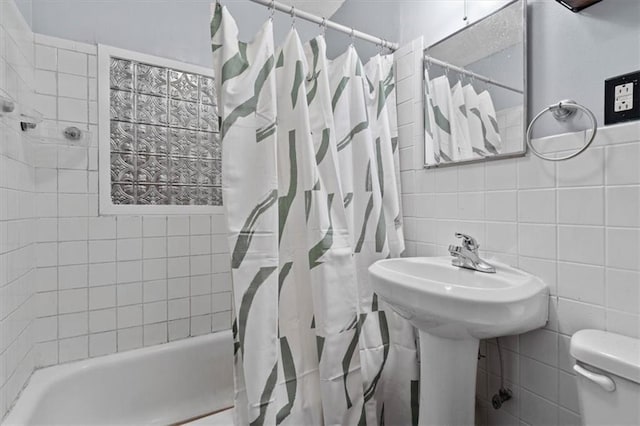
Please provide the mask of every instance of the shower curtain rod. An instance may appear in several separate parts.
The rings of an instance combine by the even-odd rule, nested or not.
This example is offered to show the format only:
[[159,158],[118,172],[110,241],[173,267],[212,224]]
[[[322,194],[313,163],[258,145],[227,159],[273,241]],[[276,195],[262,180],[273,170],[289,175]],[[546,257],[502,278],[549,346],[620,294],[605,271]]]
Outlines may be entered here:
[[379,45],[392,51],[396,51],[400,46],[396,43],[390,42],[386,40],[354,29],[334,22],[322,17],[315,15],[285,4],[276,1],[266,0],[249,0],[255,3],[260,4],[279,11],[291,14],[292,16],[297,17],[340,32],[348,34],[351,36]]
[[457,66],[451,64],[447,62],[425,55],[423,59],[427,62],[435,64],[456,72],[462,74],[469,76],[477,80],[483,81],[492,85],[506,89],[520,94],[525,94],[522,90],[514,88],[505,84],[501,83],[489,78]]

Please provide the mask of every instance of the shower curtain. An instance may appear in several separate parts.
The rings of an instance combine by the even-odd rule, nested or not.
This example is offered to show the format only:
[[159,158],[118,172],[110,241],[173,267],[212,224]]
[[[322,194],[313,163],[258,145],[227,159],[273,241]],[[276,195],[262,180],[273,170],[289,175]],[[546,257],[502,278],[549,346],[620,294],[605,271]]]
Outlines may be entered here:
[[364,67],[352,46],[333,62],[326,58],[325,40],[320,36],[303,45],[293,27],[281,48],[275,48],[271,21],[267,21],[251,43],[238,41],[238,27],[226,8],[216,3],[211,23],[212,47],[219,100],[223,149],[223,195],[229,229],[234,297],[235,411],[237,425],[348,425],[417,424],[419,376],[414,328],[384,305],[371,290],[367,268],[376,260],[400,255],[404,248],[397,179],[397,130],[392,56],[375,56]]

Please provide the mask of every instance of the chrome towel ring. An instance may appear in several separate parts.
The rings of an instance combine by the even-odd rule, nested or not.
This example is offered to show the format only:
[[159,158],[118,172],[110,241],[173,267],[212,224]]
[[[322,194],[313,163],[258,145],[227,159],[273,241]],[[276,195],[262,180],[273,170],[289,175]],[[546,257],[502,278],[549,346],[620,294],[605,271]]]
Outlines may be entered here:
[[[544,160],[551,161],[564,161],[575,157],[585,151],[595,139],[597,132],[598,123],[596,118],[592,111],[586,107],[572,100],[564,100],[549,106],[536,115],[531,122],[528,127],[526,135],[527,145],[536,156]],[[550,157],[543,154],[536,150],[531,142],[532,132],[534,123],[543,115],[547,112],[551,111],[556,120],[564,122],[576,114],[577,110],[583,111],[590,119],[592,123],[592,135],[586,144],[578,150],[568,155],[561,157]]]

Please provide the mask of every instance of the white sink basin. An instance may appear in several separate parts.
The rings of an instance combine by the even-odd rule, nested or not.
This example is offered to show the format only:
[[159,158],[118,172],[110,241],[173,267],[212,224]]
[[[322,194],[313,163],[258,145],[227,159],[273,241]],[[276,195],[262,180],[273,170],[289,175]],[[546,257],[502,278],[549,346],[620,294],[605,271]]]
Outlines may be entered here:
[[374,291],[397,312],[421,330],[443,337],[458,339],[472,337],[479,339],[518,334],[544,326],[547,320],[549,291],[547,285],[535,276],[500,263],[491,262],[497,268],[494,275],[451,266],[451,257],[432,257],[428,258],[398,258],[378,261],[369,268]]
[[419,425],[474,425],[477,358],[479,339],[522,333],[544,326],[547,320],[549,291],[547,285],[540,279],[530,274],[497,262],[490,262],[496,269],[495,275],[452,266],[450,257],[389,259],[378,261],[369,268],[373,290],[400,315],[408,320],[419,329],[420,341],[420,398]]

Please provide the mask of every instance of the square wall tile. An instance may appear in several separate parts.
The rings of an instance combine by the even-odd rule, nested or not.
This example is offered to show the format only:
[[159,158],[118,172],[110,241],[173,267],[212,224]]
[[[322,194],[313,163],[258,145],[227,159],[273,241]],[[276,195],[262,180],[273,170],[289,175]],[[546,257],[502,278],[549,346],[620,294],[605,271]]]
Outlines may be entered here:
[[58,310],[60,314],[84,311],[88,310],[88,290],[84,288],[78,289],[64,290],[59,292]]
[[37,69],[56,71],[57,69],[57,49],[53,47],[36,44],[35,47],[35,65]]
[[607,269],[606,276],[606,299],[608,308],[634,314],[640,314],[640,272],[636,271]]
[[558,259],[565,261],[576,262],[597,265],[602,265],[605,253],[605,235],[604,228],[598,227],[558,226]]
[[599,187],[593,188],[588,187],[584,188],[560,189],[558,192],[558,223],[566,224],[585,225],[604,225],[604,193],[603,188]]
[[631,337],[635,339],[640,339],[640,315],[631,314],[627,313],[609,310],[607,311],[606,324],[606,331]]
[[517,220],[518,197],[516,191],[490,191],[485,193],[485,219],[489,221],[508,221],[512,222]]
[[563,298],[559,298],[558,305],[558,310],[559,332],[566,335],[572,335],[576,332],[583,329],[598,329],[603,330],[605,326],[605,308],[598,306],[579,302]]
[[640,270],[640,228],[607,228],[606,233],[606,266],[614,268]]
[[88,105],[86,101],[77,99],[65,98],[58,98],[58,118],[63,121],[67,121],[79,123],[84,123],[88,122]]
[[599,305],[604,305],[605,297],[605,273],[603,267],[584,264],[558,262],[558,295],[562,297],[588,303]]
[[606,187],[606,217],[608,226],[623,227],[640,227],[640,186],[620,186],[616,187]]
[[552,259],[556,259],[556,227],[552,225],[544,225],[520,224],[518,229],[519,235],[519,254],[525,256]]
[[87,77],[70,74],[58,73],[58,96],[86,100],[88,97],[88,82]]
[[110,332],[101,333],[93,334],[89,335],[89,356],[92,357],[107,355],[116,352],[117,348],[117,334],[114,330]]
[[587,186],[594,186],[603,185],[604,181],[604,150],[601,148],[592,148],[587,150],[580,155],[572,159],[558,163],[558,185],[562,187]]
[[555,189],[546,189],[544,190],[524,190],[518,191],[518,219],[520,222],[543,223],[556,223],[556,193]]
[[610,146],[606,148],[605,164],[606,172],[606,185],[640,184],[640,170],[637,166],[640,159],[640,143],[635,143],[631,144]]
[[116,329],[116,308],[111,309],[93,310],[89,313],[89,331],[92,333],[97,333]]
[[173,341],[189,337],[190,331],[189,327],[190,325],[188,319],[179,319],[181,320],[176,320],[168,322],[168,337],[169,341]]
[[145,325],[143,329],[144,337],[144,346],[149,346],[168,342],[168,331],[166,321],[161,323]]
[[56,96],[57,94],[57,88],[56,73],[52,71],[40,70],[36,70],[34,75],[35,81],[35,91],[40,94]]
[[547,188],[555,187],[556,172],[554,163],[550,162],[544,161],[534,156],[530,156],[518,159],[517,163],[518,167],[518,189]]
[[59,359],[60,363],[83,359],[88,357],[88,336],[82,336],[59,340]]
[[119,352],[123,351],[135,349],[139,348],[143,346],[143,332],[142,327],[131,327],[133,328],[119,329],[117,332],[117,348]]
[[58,49],[58,64],[57,68],[59,72],[85,76],[87,75],[87,55],[83,53],[62,49]]

